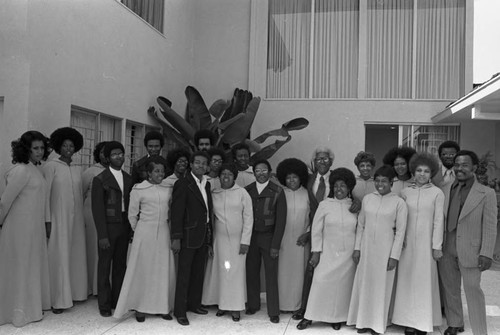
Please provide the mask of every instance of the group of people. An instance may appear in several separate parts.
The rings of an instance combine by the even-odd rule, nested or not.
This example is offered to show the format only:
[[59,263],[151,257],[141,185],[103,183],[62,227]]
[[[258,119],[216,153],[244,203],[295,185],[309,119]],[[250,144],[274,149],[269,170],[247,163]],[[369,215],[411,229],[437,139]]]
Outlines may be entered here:
[[[74,128],[59,128],[48,138],[36,131],[28,131],[12,144],[13,167],[6,173],[6,188],[0,199],[0,268],[10,270],[0,272],[0,324],[9,323],[19,326],[42,319],[43,311],[51,309],[56,315],[92,294],[97,295],[100,315],[120,318],[132,309],[138,322],[144,322],[147,315],[158,315],[169,321],[175,317],[180,325],[189,325],[188,313],[207,314],[206,306],[217,306],[216,317],[230,315],[234,322],[240,321],[242,310],[249,316],[260,310],[261,281],[265,282],[267,313],[272,323],[279,323],[281,312],[292,312],[298,329],[306,329],[315,321],[329,323],[336,331],[344,324],[353,326],[361,333],[384,333],[389,323],[403,326],[407,335],[425,334],[442,324],[442,305],[448,322],[445,335],[455,335],[464,328],[460,283],[463,279],[472,330],[475,335],[487,334],[484,295],[480,286],[481,272],[490,268],[497,231],[497,205],[494,191],[478,183],[474,174],[479,160],[474,152],[460,149],[456,142],[446,141],[438,149],[441,164],[434,156],[405,147],[392,148],[383,158],[383,165],[375,171],[376,161],[373,153],[361,152],[353,159],[360,175],[342,167],[331,170],[335,154],[328,148],[317,148],[313,153],[313,173],[309,174],[307,165],[299,159],[289,158],[279,163],[274,174],[270,162],[264,159],[250,163],[250,149],[244,142],[233,146],[230,154],[214,147],[214,136],[207,129],[196,133],[194,154],[184,148],[169,151],[165,160],[160,154],[164,143],[162,133],[150,132],[143,138],[148,155],[134,162],[130,176],[123,168],[125,150],[121,143],[114,141],[98,143],[94,151],[95,164],[82,173],[70,157],[83,147],[83,138]],[[47,162],[50,147],[60,156]]]

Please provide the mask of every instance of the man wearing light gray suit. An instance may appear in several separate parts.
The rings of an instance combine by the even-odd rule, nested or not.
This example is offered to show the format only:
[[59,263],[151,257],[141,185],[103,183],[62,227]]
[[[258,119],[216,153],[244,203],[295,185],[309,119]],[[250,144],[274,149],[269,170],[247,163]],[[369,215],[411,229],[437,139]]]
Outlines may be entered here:
[[478,165],[478,156],[472,151],[462,150],[457,153],[454,162],[455,181],[444,188],[446,224],[443,251],[443,257],[439,263],[439,267],[446,301],[445,309],[448,325],[444,335],[455,335],[463,330],[464,323],[461,296],[461,279],[463,279],[463,284],[466,297],[472,331],[474,335],[487,335],[485,300],[483,292],[480,286],[481,272],[490,268],[495,244],[497,229],[497,213],[496,196],[494,190],[478,183],[474,174]]

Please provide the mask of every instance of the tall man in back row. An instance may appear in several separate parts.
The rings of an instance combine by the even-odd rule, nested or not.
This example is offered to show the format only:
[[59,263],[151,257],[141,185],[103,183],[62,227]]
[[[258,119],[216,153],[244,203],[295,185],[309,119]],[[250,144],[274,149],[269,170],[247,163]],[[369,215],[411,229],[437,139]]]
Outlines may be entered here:
[[443,256],[439,263],[439,267],[445,296],[445,309],[448,325],[444,335],[455,335],[459,332],[463,332],[464,322],[461,295],[461,281],[463,281],[472,331],[474,335],[487,335],[486,315],[484,294],[480,286],[481,272],[490,269],[497,232],[497,204],[494,190],[479,183],[476,179],[475,174],[479,161],[477,156],[473,151],[462,150],[457,152],[454,161],[454,167],[455,181],[444,188],[445,200],[445,206],[444,210],[446,218],[445,232],[443,248]]
[[[158,156],[164,166],[168,166],[167,162],[161,155],[161,151],[164,144],[164,137],[160,132],[156,131],[151,131],[145,134],[144,141],[144,145],[148,154],[133,163],[131,171],[131,174],[133,185],[139,183],[140,183],[148,178],[147,169],[148,158],[152,156]],[[165,177],[169,174],[166,170]]]

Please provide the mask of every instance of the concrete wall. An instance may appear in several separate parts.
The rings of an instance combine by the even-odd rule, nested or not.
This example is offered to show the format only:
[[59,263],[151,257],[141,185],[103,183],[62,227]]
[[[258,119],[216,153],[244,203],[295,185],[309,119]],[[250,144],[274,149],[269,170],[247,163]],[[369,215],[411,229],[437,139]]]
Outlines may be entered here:
[[[306,117],[311,123],[306,129],[291,133],[292,139],[270,160],[274,167],[283,159],[289,157],[297,157],[309,163],[312,151],[319,145],[328,145],[335,151],[336,157],[335,166],[346,166],[354,169],[353,159],[356,153],[364,148],[365,144],[364,122],[385,122],[389,123],[422,122],[430,123],[430,117],[443,109],[451,101],[394,101],[362,100],[294,100],[275,101],[263,99],[251,133],[253,139],[266,131],[281,127],[283,123],[297,117]],[[195,44],[194,67],[196,72],[194,82],[204,98],[207,105],[219,98],[231,99],[233,88],[251,89],[256,95],[264,96],[265,82],[262,70],[265,66],[266,54],[261,45],[267,45],[266,29],[262,29],[262,24],[266,22],[266,10],[261,10],[263,2],[247,0],[234,1],[230,0],[197,0],[195,11]],[[258,39],[264,39],[263,43],[257,43],[251,39],[252,20],[256,20],[255,15],[260,16],[258,28],[252,33],[258,35]],[[257,61],[248,55],[257,54]]]
[[172,0],[165,2],[164,36],[159,33],[127,8],[115,0],[4,0],[0,9],[0,46],[0,97],[4,96],[4,105],[1,123],[10,125],[0,135],[0,164],[10,160],[8,142],[28,129],[37,129],[49,135],[55,128],[70,125],[70,105],[76,105],[100,112],[147,124],[156,124],[146,113],[148,107],[156,104],[157,95],[164,95],[174,102],[173,108],[184,110],[185,103],[184,89],[193,79],[194,32],[192,28],[195,0]]

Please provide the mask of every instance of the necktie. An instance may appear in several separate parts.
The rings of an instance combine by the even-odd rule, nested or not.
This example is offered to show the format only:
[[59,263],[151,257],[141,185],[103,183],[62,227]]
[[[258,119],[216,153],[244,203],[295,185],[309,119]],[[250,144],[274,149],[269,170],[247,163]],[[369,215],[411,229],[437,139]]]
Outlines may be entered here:
[[444,180],[445,184],[447,184],[454,181],[453,179],[454,175],[453,170],[451,169],[449,169],[445,171]]
[[321,176],[317,191],[316,192],[315,196],[318,202],[320,202],[325,199],[324,198],[326,189],[325,181],[323,176]]
[[461,207],[461,196],[460,192],[462,187],[461,183],[456,186],[455,193],[454,191],[453,196],[450,200],[449,208],[448,210],[447,229],[450,233],[451,232],[456,229],[460,213]]

